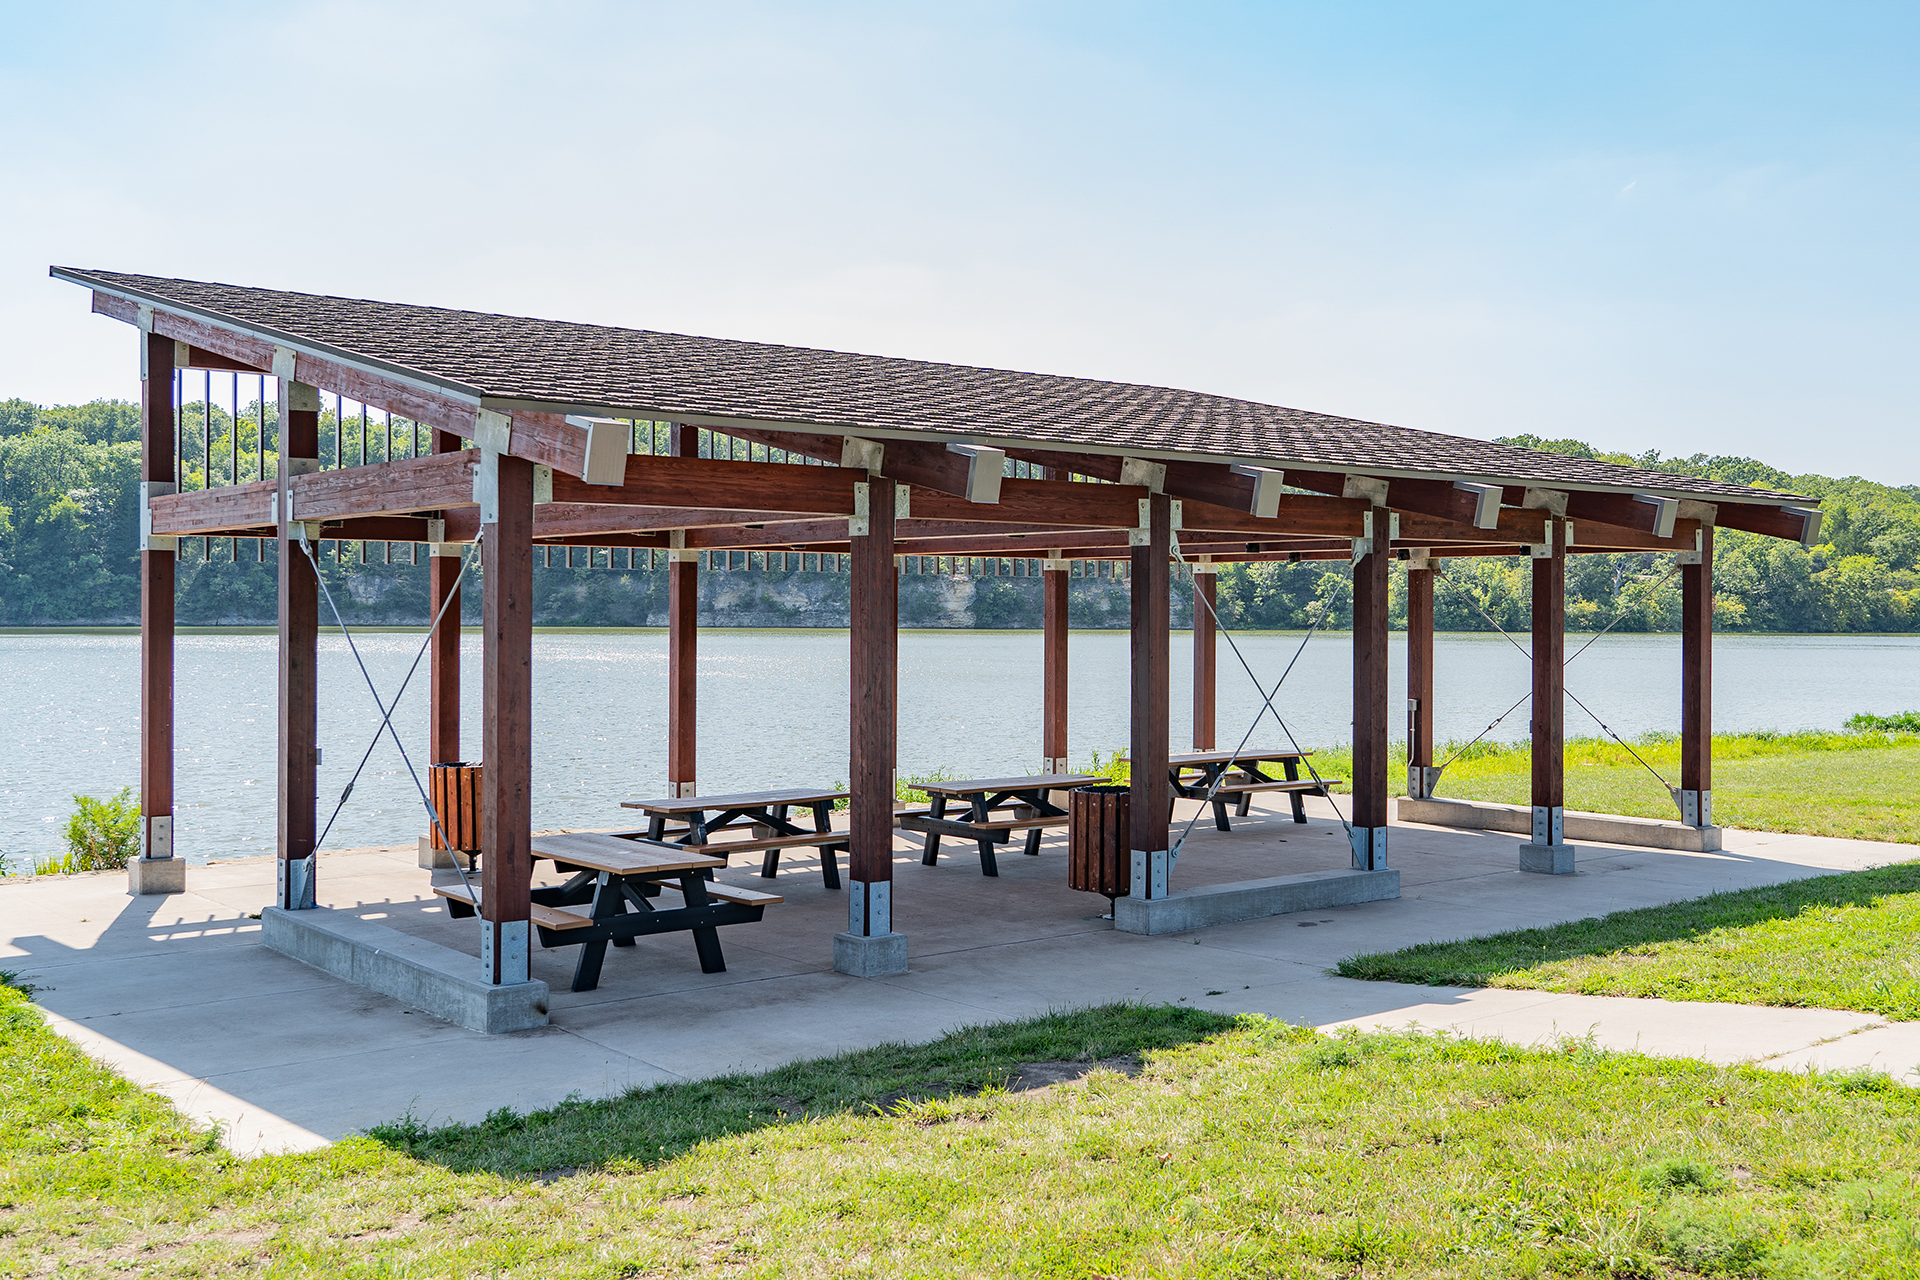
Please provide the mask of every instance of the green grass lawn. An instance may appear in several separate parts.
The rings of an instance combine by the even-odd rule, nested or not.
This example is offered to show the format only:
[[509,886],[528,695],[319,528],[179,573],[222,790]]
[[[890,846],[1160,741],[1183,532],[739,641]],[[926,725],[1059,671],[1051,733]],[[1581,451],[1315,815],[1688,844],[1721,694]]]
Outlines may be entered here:
[[1920,863],[1908,863],[1633,910],[1547,927],[1350,958],[1336,968],[1343,976],[1375,980],[1538,989],[1590,994],[1859,1010],[1905,1020],[1920,1019]]
[[[411,1123],[304,1156],[238,1159],[50,1032],[18,993],[1,991],[0,1272],[7,1275],[322,1276],[1362,1276],[1467,1277],[1743,1275],[1893,1277],[1920,1271],[1920,1095],[1876,1077],[1815,1077],[1600,1052],[1579,1043],[1535,1050],[1398,1033],[1332,1039],[1270,1021],[1167,1009],[1109,1008],[966,1032],[920,1049],[895,1047],[733,1080],[671,1086],[527,1117],[502,1112],[481,1126],[430,1131]],[[1004,1079],[1027,1055],[1122,1052],[1145,1049],[1138,1077],[1105,1070],[1041,1093],[971,1092],[876,1108],[871,1103]]]
[[[1920,772],[1920,735],[1874,733],[1795,733],[1715,736],[1712,815],[1718,824],[1748,829],[1920,844],[1920,807],[1905,781]],[[1618,744],[1596,739],[1575,739],[1566,746],[1566,806],[1571,809],[1669,819],[1679,816],[1662,783]],[[1448,768],[1437,790],[1442,797],[1522,804],[1530,803],[1530,750],[1524,745],[1477,749]],[[1633,748],[1672,783],[1679,783],[1678,740],[1654,738],[1635,743]],[[1443,761],[1452,751],[1443,749],[1436,757]],[[1404,770],[1395,775],[1404,789]]]

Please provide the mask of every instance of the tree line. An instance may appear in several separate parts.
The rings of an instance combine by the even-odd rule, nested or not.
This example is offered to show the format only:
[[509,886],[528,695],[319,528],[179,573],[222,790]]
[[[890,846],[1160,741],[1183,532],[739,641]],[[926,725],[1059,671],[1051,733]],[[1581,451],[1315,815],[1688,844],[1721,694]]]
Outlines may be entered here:
[[[123,400],[44,408],[16,398],[0,402],[0,626],[125,625],[138,620],[138,410]],[[1727,529],[1716,531],[1716,626],[1721,630],[1822,633],[1920,630],[1920,486],[1889,486],[1855,477],[1791,475],[1748,457],[1604,453],[1583,442],[1519,436],[1501,442],[1683,475],[1799,493],[1822,500],[1821,544],[1811,548]],[[1351,580],[1344,562],[1224,565],[1218,577],[1219,612],[1227,626],[1249,629],[1298,629],[1314,621],[1339,629],[1351,621]],[[1679,588],[1670,555],[1574,555],[1568,563],[1566,616],[1572,630],[1669,631],[1679,627]],[[176,616],[183,625],[271,625],[275,594],[271,544],[217,539],[184,543]],[[664,570],[560,566],[536,568],[536,618],[545,625],[658,625],[665,612]],[[185,489],[275,475],[275,406],[256,402],[230,407],[189,400],[182,410],[181,463]],[[719,625],[845,625],[846,583],[841,575],[797,572],[705,575],[703,619]],[[329,586],[348,621],[408,623],[425,619],[427,569],[403,547],[347,543],[323,565]],[[1038,627],[1039,581],[989,576],[965,582],[909,578],[902,581],[901,620],[905,626]],[[1436,588],[1436,626],[1447,631],[1525,628],[1530,606],[1530,566],[1523,557],[1450,560]],[[425,427],[322,415],[322,454],[352,462],[411,456],[431,449]],[[1125,627],[1125,581],[1076,577],[1070,594],[1074,626]],[[1181,586],[1175,602],[1176,622],[1190,617],[1190,590]],[[1395,573],[1394,614],[1402,619],[1404,575]],[[477,590],[465,602],[472,620]]]

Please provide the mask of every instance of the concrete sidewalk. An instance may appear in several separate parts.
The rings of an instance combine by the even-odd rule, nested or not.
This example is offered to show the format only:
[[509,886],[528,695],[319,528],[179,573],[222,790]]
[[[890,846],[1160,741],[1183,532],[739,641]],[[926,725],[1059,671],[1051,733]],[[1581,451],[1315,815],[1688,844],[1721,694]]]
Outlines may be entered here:
[[[12,880],[0,887],[0,965],[34,984],[52,1025],[133,1079],[170,1096],[189,1114],[221,1122],[236,1152],[302,1149],[410,1112],[427,1121],[476,1120],[502,1105],[524,1111],[653,1083],[750,1070],[887,1041],[926,1041],[958,1026],[1116,1000],[1184,1002],[1225,1012],[1254,1011],[1317,1027],[1418,1025],[1523,1042],[1590,1034],[1604,1046],[1791,1068],[1867,1066],[1913,1082],[1920,1059],[1920,1027],[1861,1014],[1353,982],[1326,970],[1345,955],[1571,919],[1913,858],[1913,846],[1728,831],[1724,851],[1699,854],[1585,845],[1574,877],[1528,876],[1515,871],[1518,839],[1493,833],[1395,825],[1389,857],[1402,874],[1402,898],[1150,937],[1113,932],[1104,899],[1065,888],[1063,836],[1050,837],[1036,859],[1003,852],[999,879],[983,879],[973,852],[947,845],[937,868],[921,867],[917,839],[897,842],[895,924],[910,940],[911,972],[874,981],[832,972],[831,935],[845,927],[845,894],[824,890],[812,856],[788,858],[773,886],[742,865],[722,877],[785,894],[762,923],[722,929],[728,971],[702,975],[686,934],[651,938],[609,954],[599,990],[570,993],[572,952],[536,949],[532,971],[552,987],[550,1027],[490,1037],[451,1026],[263,948],[255,915],[273,898],[272,859],[245,859],[190,869],[188,894],[131,898],[122,873]],[[323,854],[318,878],[321,902],[476,955],[477,930],[444,914],[410,846]],[[1201,823],[1174,876],[1178,887],[1341,867],[1347,839],[1324,800],[1307,827],[1262,809],[1224,835]]]

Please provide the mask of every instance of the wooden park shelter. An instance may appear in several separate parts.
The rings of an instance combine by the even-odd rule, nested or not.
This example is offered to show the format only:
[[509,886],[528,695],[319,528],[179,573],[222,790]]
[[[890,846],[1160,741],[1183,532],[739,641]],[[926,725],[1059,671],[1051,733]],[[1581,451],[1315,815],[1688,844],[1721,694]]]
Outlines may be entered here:
[[[135,890],[168,891],[185,882],[172,848],[172,650],[176,541],[196,537],[262,538],[278,544],[280,908],[311,906],[316,835],[317,580],[300,540],[373,540],[430,545],[434,607],[457,589],[460,555],[479,537],[484,571],[482,879],[485,983],[525,982],[529,917],[531,589],[536,548],[587,546],[670,562],[669,785],[694,795],[695,605],[700,556],[718,550],[799,556],[851,572],[849,935],[906,961],[891,915],[896,719],[896,574],[907,556],[989,557],[1038,568],[1044,580],[1046,766],[1065,769],[1066,568],[1071,561],[1126,561],[1131,579],[1131,843],[1135,858],[1163,868],[1169,845],[1169,596],[1174,572],[1192,571],[1197,595],[1210,600],[1216,565],[1261,560],[1350,560],[1353,578],[1352,866],[1368,871],[1386,866],[1389,791],[1388,566],[1397,557],[1408,566],[1410,795],[1428,795],[1433,775],[1433,572],[1443,558],[1490,555],[1533,557],[1532,870],[1570,870],[1562,826],[1562,596],[1566,555],[1618,551],[1671,551],[1683,567],[1682,821],[1709,828],[1713,531],[1728,528],[1812,543],[1820,515],[1797,496],[1176,389],[59,267],[52,275],[92,291],[92,310],[138,328],[143,386],[142,804],[146,854],[132,870]],[[179,493],[174,387],[176,369],[236,371],[278,383],[278,475]],[[349,466],[319,453],[323,393],[430,427],[431,453]],[[432,758],[459,758],[457,627],[440,628],[431,647]],[[1214,633],[1207,608],[1195,605],[1195,746],[1213,746]],[[746,443],[747,461],[697,457],[699,429]],[[1135,896],[1167,892],[1164,873],[1134,880]]]

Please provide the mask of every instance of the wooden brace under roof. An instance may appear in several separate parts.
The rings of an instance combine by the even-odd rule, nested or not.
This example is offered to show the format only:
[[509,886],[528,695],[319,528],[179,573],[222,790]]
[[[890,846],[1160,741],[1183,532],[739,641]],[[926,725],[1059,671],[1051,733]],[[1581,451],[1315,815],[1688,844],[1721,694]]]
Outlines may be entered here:
[[[1260,470],[1216,462],[1165,458],[1136,465],[1121,456],[1023,446],[1005,448],[1006,456],[1108,483],[1005,479],[994,502],[979,501],[971,459],[942,440],[874,440],[879,473],[910,487],[911,517],[901,535],[908,542],[919,520],[975,527],[942,531],[941,546],[978,545],[978,554],[1011,554],[1020,534],[1103,549],[1111,539],[1057,538],[1066,527],[1115,532],[1137,526],[1139,501],[1155,489],[1182,500],[1181,537],[1197,546],[1221,536],[1247,538],[1264,549],[1239,554],[1266,558],[1265,542],[1360,538],[1369,507],[1382,504],[1402,517],[1398,546],[1513,547],[1542,542],[1547,511],[1518,506],[1531,493],[1508,485],[1498,512],[1477,484],[1286,469],[1282,494],[1271,515],[1254,514]],[[639,455],[627,458],[623,484],[587,484],[590,428],[561,414],[520,409],[504,416],[509,452],[554,470],[552,515],[536,524],[536,536],[602,545],[653,545],[653,534],[668,528],[704,530],[692,545],[772,547],[838,543],[831,527],[753,530],[748,526],[852,515],[861,470]],[[286,377],[470,440],[483,435],[481,393],[353,359],[344,353],[309,350],[96,290],[92,309],[183,344],[184,366]],[[471,504],[472,454],[449,454],[293,477],[293,518],[336,521],[443,511],[463,534]],[[1671,500],[1573,490],[1555,492],[1556,507],[1575,523],[1575,550],[1687,550],[1700,521],[1674,521]],[[154,498],[154,532],[187,535],[261,528],[272,521],[272,482]],[[1705,515],[1717,525],[1806,543],[1818,534],[1819,512],[1802,506],[1719,501]],[[843,437],[817,432],[728,425],[717,431],[832,463],[847,455]],[[630,518],[636,507],[660,512],[645,528]]]

